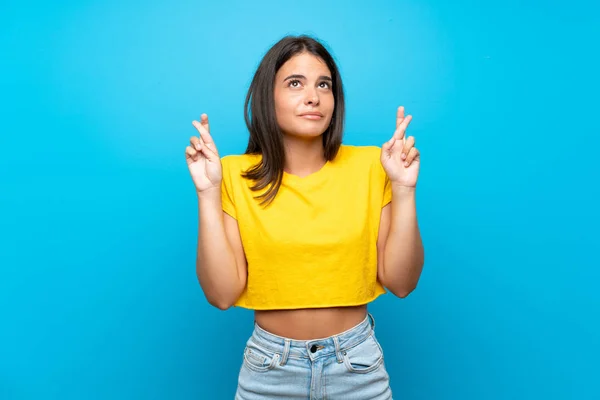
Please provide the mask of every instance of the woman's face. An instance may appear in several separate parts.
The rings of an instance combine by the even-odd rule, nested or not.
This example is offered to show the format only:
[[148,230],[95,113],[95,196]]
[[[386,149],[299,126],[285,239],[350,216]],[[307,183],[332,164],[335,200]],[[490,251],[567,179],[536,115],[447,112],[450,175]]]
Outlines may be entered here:
[[274,93],[277,122],[283,134],[307,138],[313,138],[322,135],[329,126],[334,110],[334,98],[332,88],[332,77],[327,65],[320,59],[308,53],[301,53],[289,59],[278,71],[275,78],[275,88]]

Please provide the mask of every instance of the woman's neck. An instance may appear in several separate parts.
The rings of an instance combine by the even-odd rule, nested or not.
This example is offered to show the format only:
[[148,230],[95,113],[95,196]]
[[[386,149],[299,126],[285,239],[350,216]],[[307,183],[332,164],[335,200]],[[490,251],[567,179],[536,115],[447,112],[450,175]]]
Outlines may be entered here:
[[325,165],[326,161],[324,157],[324,150],[321,136],[310,140],[295,138],[287,138],[284,140],[285,156],[285,162],[284,169],[287,173],[301,177],[307,176],[320,170]]

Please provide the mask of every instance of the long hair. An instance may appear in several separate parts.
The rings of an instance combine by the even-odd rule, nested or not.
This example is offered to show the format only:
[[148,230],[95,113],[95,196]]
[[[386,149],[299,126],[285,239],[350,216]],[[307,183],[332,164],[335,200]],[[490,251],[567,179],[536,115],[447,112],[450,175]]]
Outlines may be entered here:
[[261,205],[271,202],[275,197],[281,185],[285,160],[283,133],[278,125],[275,110],[274,94],[275,76],[282,65],[294,56],[304,52],[314,55],[324,61],[331,73],[334,102],[334,110],[330,125],[322,135],[325,160],[330,161],[334,159],[342,142],[345,109],[343,87],[338,68],[333,58],[326,48],[316,39],[306,35],[284,37],[269,49],[259,64],[249,88],[244,105],[245,121],[250,134],[245,154],[258,154],[262,155],[261,161],[242,173],[243,177],[255,182],[250,188],[254,191],[267,190],[256,198],[261,200]]

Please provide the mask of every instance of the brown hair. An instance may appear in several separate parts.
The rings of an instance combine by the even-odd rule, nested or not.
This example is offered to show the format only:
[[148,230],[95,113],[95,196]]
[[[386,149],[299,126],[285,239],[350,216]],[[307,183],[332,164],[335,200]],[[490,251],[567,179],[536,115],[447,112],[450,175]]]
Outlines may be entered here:
[[294,56],[304,52],[307,52],[323,60],[331,72],[332,85],[335,107],[330,125],[323,135],[324,156],[327,161],[334,160],[342,141],[345,109],[343,87],[338,68],[333,58],[326,48],[317,39],[304,35],[299,36],[287,36],[283,38],[270,48],[261,61],[253,78],[246,97],[244,108],[246,125],[249,131],[250,135],[245,154],[262,154],[262,161],[243,172],[242,177],[254,181],[251,190],[258,191],[268,187],[267,191],[257,197],[263,204],[270,203],[275,197],[281,185],[285,158],[283,142],[283,135],[278,125],[275,113],[274,93],[275,75],[284,63]]

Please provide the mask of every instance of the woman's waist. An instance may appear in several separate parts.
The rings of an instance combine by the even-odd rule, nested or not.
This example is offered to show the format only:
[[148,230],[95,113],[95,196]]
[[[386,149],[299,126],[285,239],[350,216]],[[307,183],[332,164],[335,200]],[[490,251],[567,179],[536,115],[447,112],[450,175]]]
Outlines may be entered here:
[[295,340],[311,340],[330,337],[347,331],[360,324],[367,317],[367,305],[321,308],[292,309],[282,310],[255,310],[255,321],[259,328],[272,335]]

